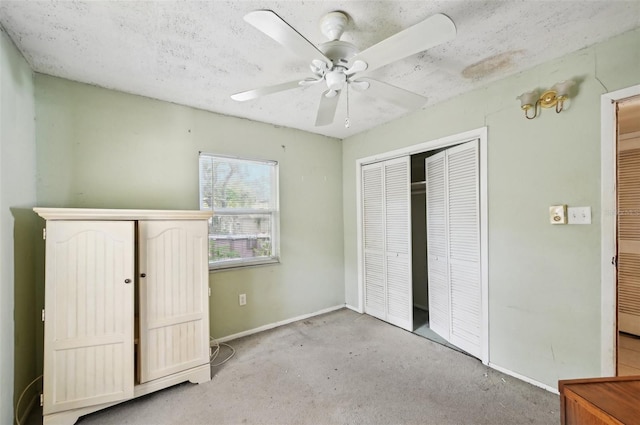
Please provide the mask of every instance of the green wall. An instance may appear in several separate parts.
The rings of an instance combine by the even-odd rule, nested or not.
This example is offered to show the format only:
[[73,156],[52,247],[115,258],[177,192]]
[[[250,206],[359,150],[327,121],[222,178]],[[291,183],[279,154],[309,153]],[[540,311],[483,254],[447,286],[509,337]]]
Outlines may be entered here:
[[[212,336],[218,338],[339,305],[344,305],[341,144],[339,140],[231,117],[37,74],[35,80],[38,183],[38,205],[53,207],[139,208],[146,209],[198,209],[198,151],[279,161],[280,184],[281,264],[210,273],[212,294],[210,302]],[[241,293],[247,293],[247,306],[239,307],[237,296]]]
[[[225,116],[37,74],[33,79],[30,68],[3,32],[0,40],[2,69],[0,163],[0,245],[2,264],[0,275],[0,381],[15,384],[0,387],[0,423],[11,422],[12,405],[21,390],[41,370],[41,327],[38,320],[42,287],[41,262],[34,268],[34,257],[41,258],[35,219],[29,209],[35,205],[55,207],[151,208],[194,209],[198,207],[197,160],[198,151],[276,160],[280,162],[281,232],[282,264],[210,273],[212,336],[222,337],[345,303],[357,307],[356,168],[357,159],[481,127],[488,126],[489,198],[489,268],[490,362],[553,387],[558,379],[600,374],[600,94],[640,83],[640,30],[634,31],[476,90],[340,142],[336,139]],[[569,77],[580,81],[576,95],[562,115],[546,110],[534,121],[525,120],[514,97],[533,88],[546,88]],[[548,205],[592,206],[592,226],[549,226],[547,216]],[[239,307],[237,294],[247,293],[248,305]]]
[[[0,270],[0,383],[0,423],[9,424],[13,422],[14,405],[23,389],[38,375],[36,348],[38,331],[41,327],[38,314],[34,264],[35,238],[35,215],[31,210],[36,201],[35,164],[34,94],[32,70],[1,27],[0,30],[0,257],[2,262]],[[39,386],[35,385],[22,402],[20,414],[24,413],[26,407],[36,394]]]
[[[600,95],[640,83],[640,30],[636,30],[597,45],[582,50],[412,114],[343,141],[343,186],[345,249],[345,288],[347,305],[357,306],[356,169],[355,164],[357,159],[421,143],[484,126],[488,128],[489,288],[489,354],[491,363],[555,388],[558,379],[600,375]],[[547,88],[564,79],[574,79],[579,82],[575,97],[561,114],[546,109],[535,120],[526,120],[515,97],[523,92],[538,88]],[[592,225],[550,226],[548,218],[548,206],[557,204],[592,207]]]

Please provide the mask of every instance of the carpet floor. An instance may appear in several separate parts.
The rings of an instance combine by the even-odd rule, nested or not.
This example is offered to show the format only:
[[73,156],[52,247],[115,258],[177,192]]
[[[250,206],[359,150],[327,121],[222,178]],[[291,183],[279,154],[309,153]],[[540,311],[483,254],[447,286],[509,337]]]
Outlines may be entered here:
[[[82,417],[77,423],[82,425],[121,424],[266,424],[270,425],[305,424],[321,425],[326,424],[484,424],[491,425],[514,424],[559,424],[559,396],[484,366],[479,360],[383,322],[372,317],[342,309],[229,342],[236,350],[236,355],[224,365],[212,368],[212,381],[199,385],[185,383]],[[224,358],[227,351],[223,350],[219,358]]]

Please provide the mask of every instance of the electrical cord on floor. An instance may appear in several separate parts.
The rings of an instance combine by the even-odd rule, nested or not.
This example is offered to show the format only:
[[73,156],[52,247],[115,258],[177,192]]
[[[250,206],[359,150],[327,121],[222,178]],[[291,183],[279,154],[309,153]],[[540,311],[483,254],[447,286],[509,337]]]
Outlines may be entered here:
[[[217,342],[215,339],[210,337],[210,347],[211,351],[209,363],[213,366],[219,366],[225,363],[231,359],[235,354],[235,349],[231,346],[229,344]],[[31,386],[35,384],[39,380],[43,378],[43,375],[39,375],[27,385],[20,395],[17,401],[15,408],[15,419],[16,425],[21,425],[19,418],[19,410],[22,399]],[[231,350],[231,353],[223,360],[217,363],[212,363],[219,355],[221,346],[225,346]]]
[[[210,359],[209,363],[214,367],[219,366],[225,363],[231,359],[235,354],[235,349],[231,346],[229,344],[217,342],[214,338],[210,337]],[[220,352],[220,346],[225,346],[231,350],[231,353],[223,360],[219,362],[214,364],[213,362],[218,356]]]
[[[214,338],[210,337],[210,349],[211,351],[209,363],[213,366],[219,366],[225,363],[231,359],[235,354],[235,349],[231,346],[229,344],[217,342]],[[43,378],[43,375],[39,375],[27,385],[21,393],[17,401],[15,408],[15,419],[16,425],[21,425],[19,418],[20,405],[24,396],[31,386],[32,386],[41,379]],[[219,355],[221,346],[225,346],[231,350],[231,353],[223,360],[217,363],[212,363]]]
[[15,419],[16,425],[21,425],[21,423],[19,419],[19,409],[22,399],[30,387],[43,377],[43,375],[39,375],[26,386],[20,395],[17,401],[14,414],[15,414]]

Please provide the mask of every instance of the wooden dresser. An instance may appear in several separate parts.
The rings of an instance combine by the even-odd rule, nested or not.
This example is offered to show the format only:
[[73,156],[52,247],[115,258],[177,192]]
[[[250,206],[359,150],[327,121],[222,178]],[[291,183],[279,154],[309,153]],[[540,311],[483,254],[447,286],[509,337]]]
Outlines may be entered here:
[[621,424],[627,425],[640,424],[640,376],[628,376],[624,377],[599,378],[566,380],[559,380],[559,387],[561,406],[561,425],[588,425]]

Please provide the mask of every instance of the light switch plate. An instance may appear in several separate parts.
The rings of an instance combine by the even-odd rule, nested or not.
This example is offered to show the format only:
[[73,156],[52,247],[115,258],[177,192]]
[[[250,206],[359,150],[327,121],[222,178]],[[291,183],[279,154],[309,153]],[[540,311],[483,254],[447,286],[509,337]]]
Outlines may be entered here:
[[555,206],[550,206],[549,208],[550,224],[567,224],[567,205],[557,205]]
[[568,224],[591,224],[591,207],[568,207],[567,212],[568,220]]

